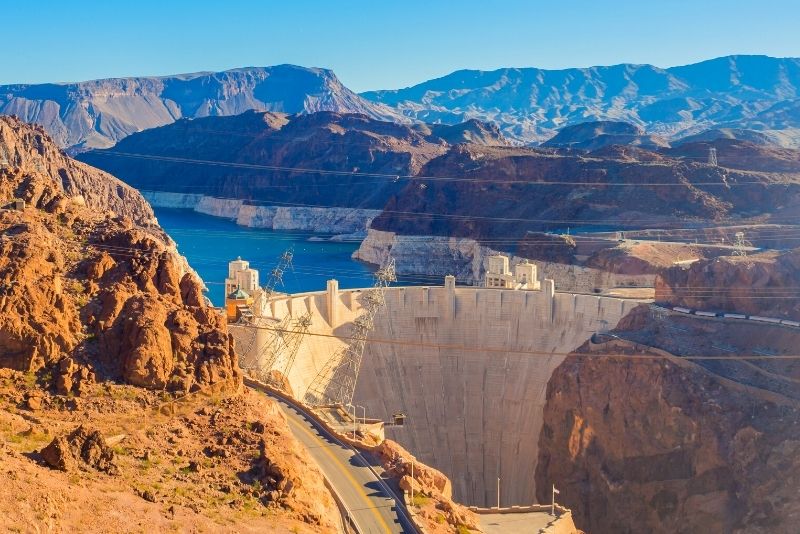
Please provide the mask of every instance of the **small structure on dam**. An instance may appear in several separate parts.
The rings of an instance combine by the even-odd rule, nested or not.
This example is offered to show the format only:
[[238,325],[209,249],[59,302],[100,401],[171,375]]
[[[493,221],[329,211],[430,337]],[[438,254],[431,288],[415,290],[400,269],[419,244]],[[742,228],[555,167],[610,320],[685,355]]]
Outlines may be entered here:
[[[529,505],[535,501],[534,479],[547,385],[555,368],[572,352],[598,331],[614,327],[623,316],[644,301],[604,296],[555,292],[553,280],[535,280],[535,266],[523,266],[526,287],[488,287],[456,286],[454,277],[447,276],[443,286],[385,287],[382,307],[374,314],[351,404],[365,407],[368,417],[389,421],[395,413],[404,413],[405,425],[386,425],[386,437],[396,440],[424,462],[443,471],[452,481],[454,499],[475,506],[496,506],[498,477],[501,482],[501,506]],[[257,322],[281,324],[309,316],[306,333],[297,340],[293,365],[273,368],[287,371],[281,380],[297,399],[302,399],[335,353],[341,353],[357,328],[355,321],[369,305],[370,290],[342,290],[332,281],[324,291],[295,294],[276,294],[266,301]],[[258,351],[277,334],[269,328],[232,327],[243,362],[262,357]],[[258,339],[248,343],[245,334],[252,330]],[[500,275],[505,264],[500,259]]]
[[539,290],[541,286],[537,276],[537,266],[525,260],[515,265],[513,273],[509,268],[509,259],[507,255],[491,255],[487,258],[488,263],[483,286],[489,288],[531,290]]

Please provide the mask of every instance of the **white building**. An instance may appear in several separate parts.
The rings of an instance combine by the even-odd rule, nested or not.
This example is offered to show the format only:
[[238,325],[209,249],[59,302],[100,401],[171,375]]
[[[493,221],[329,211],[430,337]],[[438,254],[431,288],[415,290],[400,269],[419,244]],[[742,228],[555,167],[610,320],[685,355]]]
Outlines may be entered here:
[[513,274],[509,268],[509,259],[506,255],[491,255],[487,259],[487,268],[485,276],[485,287],[490,288],[529,290],[540,290],[540,283],[537,278],[537,270],[536,265],[525,260],[515,265]]
[[240,289],[244,291],[250,295],[254,295],[259,288],[259,272],[249,267],[249,262],[238,256],[236,260],[229,262],[229,268],[228,277],[225,281],[225,296],[229,295]]

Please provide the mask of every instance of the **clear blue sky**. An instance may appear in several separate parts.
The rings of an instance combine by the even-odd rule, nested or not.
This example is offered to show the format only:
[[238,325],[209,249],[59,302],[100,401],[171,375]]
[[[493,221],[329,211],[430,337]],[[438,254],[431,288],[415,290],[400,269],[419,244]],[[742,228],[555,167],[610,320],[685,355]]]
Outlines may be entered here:
[[0,56],[0,83],[75,81],[106,77],[166,74],[285,63],[332,68],[346,85],[355,90],[404,87],[463,68],[490,69],[506,66],[556,68],[635,62],[671,66],[734,53],[800,57],[800,0],[269,0],[255,1],[155,0],[116,1],[43,0],[36,2],[2,0],[2,52]]

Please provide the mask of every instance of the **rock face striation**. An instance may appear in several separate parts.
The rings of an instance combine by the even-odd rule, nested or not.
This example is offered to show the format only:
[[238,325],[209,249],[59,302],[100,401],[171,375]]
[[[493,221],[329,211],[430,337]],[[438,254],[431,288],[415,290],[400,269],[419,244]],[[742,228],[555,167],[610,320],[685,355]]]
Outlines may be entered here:
[[366,99],[391,106],[405,115],[426,122],[458,123],[469,117],[497,123],[506,136],[528,143],[544,141],[553,136],[557,129],[591,120],[623,120],[645,128],[647,132],[670,138],[694,134],[715,126],[748,128],[765,131],[795,128],[793,144],[798,140],[796,129],[800,121],[800,59],[742,55],[717,58],[694,64],[664,69],[650,65],[625,64],[556,70],[532,68],[505,68],[492,71],[462,70],[403,89],[372,91],[362,94]]
[[[800,431],[798,427],[798,366],[791,360],[779,362],[725,360],[732,354],[753,354],[753,349],[793,354],[799,334],[781,327],[739,325],[681,317],[651,318],[646,308],[631,313],[614,332],[616,339],[603,337],[598,343],[587,342],[557,368],[548,384],[536,475],[537,498],[541,503],[549,499],[551,483],[560,490],[559,500],[572,509],[576,526],[588,532],[744,532],[785,533],[794,532],[800,507],[796,496],[800,488]],[[716,361],[688,361],[682,357],[694,355],[720,356]],[[724,341],[726,350],[715,349]]]
[[218,72],[205,72],[159,77],[113,78],[74,83],[36,84],[21,84],[0,86],[0,114],[15,115],[26,121],[42,125],[60,147],[79,149],[110,146],[130,134],[171,123],[183,118],[236,115],[249,110],[270,111],[294,114],[323,111],[362,113],[370,117],[405,122],[409,121],[388,107],[365,100],[345,87],[330,70],[289,65],[280,65],[271,67],[251,67]]
[[207,385],[223,384],[236,389],[242,380],[224,320],[204,302],[200,282],[189,271],[170,240],[156,224],[151,208],[136,191],[111,176],[65,157],[40,127],[32,127],[9,117],[0,118],[0,150],[7,160],[0,169],[0,196],[6,205],[12,198],[24,199],[25,208],[0,210],[0,366],[30,372],[49,370],[59,391],[80,393],[81,384],[98,377],[119,379],[142,387],[188,391]]
[[800,279],[800,248],[783,252],[772,251],[746,256],[728,256],[696,262],[686,267],[673,267],[662,272],[656,280],[656,300],[677,305],[706,310],[715,310],[800,320],[800,291],[797,284]]

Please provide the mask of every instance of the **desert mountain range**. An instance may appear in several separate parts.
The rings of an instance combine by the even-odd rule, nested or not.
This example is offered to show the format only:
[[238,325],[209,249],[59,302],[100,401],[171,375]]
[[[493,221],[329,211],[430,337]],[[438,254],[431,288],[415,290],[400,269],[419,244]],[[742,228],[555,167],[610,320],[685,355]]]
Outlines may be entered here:
[[630,64],[554,70],[531,68],[505,68],[492,71],[462,70],[403,89],[369,91],[359,95],[348,89],[330,70],[286,65],[247,68],[160,77],[115,78],[74,83],[22,84],[0,86],[0,114],[15,114],[25,121],[42,124],[61,147],[75,149],[108,147],[131,133],[173,122],[181,118],[233,115],[249,110],[284,112],[290,114],[324,111],[360,113],[372,118],[395,121],[455,124],[474,119],[496,124],[509,139],[521,144],[540,144],[563,127],[595,120],[628,122],[651,134],[674,139],[716,128],[757,130],[777,144],[796,145],[800,139],[800,59],[759,56],[726,56],[690,65],[668,68]]

